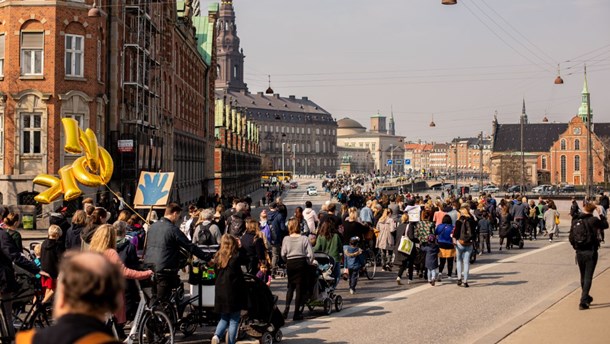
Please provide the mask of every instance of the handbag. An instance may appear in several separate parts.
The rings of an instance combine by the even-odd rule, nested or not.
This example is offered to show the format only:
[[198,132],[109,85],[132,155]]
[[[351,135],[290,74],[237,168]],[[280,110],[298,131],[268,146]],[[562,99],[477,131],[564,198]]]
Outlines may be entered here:
[[560,219],[558,215],[555,215],[555,224],[558,225],[560,224]]
[[397,249],[398,251],[408,255],[410,255],[413,249],[414,245],[414,243],[406,236],[402,236]]

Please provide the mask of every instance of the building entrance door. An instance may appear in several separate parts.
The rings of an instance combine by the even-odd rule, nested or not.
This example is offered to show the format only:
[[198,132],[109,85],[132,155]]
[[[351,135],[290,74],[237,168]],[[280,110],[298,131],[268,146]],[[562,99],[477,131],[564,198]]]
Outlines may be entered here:
[[581,177],[579,176],[574,176],[574,185],[581,185]]

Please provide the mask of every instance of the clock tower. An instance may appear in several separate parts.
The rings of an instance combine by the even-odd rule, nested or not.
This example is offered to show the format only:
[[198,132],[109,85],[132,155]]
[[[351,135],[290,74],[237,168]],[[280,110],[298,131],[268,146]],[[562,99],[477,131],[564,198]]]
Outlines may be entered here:
[[[583,89],[581,94],[582,94],[581,106],[579,108],[578,116],[582,119],[583,123],[587,123],[587,119],[590,103],[590,94],[588,90],[588,85],[586,73],[586,69],[585,71],[584,82]],[[592,123],[593,123],[593,110],[591,109],[590,111]]]

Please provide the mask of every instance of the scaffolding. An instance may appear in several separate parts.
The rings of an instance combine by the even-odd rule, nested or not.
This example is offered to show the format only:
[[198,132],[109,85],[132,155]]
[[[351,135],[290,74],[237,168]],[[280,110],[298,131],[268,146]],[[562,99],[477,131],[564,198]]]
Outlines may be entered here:
[[123,23],[123,43],[121,49],[121,86],[123,110],[121,114],[122,132],[122,139],[134,140],[134,156],[125,156],[123,160],[123,176],[127,179],[138,179],[140,171],[161,170],[161,155],[163,143],[162,116],[160,109],[160,94],[161,65],[158,58],[160,50],[160,29],[153,19],[161,17],[158,12],[163,10],[163,2],[151,0],[125,0],[123,7],[122,15]]

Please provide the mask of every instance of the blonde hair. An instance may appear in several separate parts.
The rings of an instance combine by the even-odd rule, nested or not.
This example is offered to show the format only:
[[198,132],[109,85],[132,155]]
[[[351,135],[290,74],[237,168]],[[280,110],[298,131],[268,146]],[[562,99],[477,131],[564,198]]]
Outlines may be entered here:
[[392,213],[391,209],[387,208],[383,211],[383,213],[379,221],[381,223],[385,222]]
[[300,234],[299,221],[295,218],[290,218],[288,222],[288,231],[289,235],[296,234]]
[[218,252],[214,255],[214,263],[218,268],[223,269],[227,266],[230,259],[237,253],[238,249],[238,245],[237,241],[238,239],[230,234],[224,234],[221,238],[220,248]]
[[352,207],[348,209],[349,217],[349,221],[353,222],[358,220],[358,213],[357,208],[353,207]]
[[62,230],[59,226],[55,225],[50,225],[48,229],[48,237],[51,239],[58,239],[62,234]]
[[407,223],[409,221],[409,217],[407,213],[403,213],[401,217],[401,223]]
[[79,225],[84,226],[86,223],[87,216],[85,212],[85,211],[78,209],[74,214],[72,218],[72,224],[75,225]]
[[90,243],[89,250],[93,252],[98,252],[102,253],[108,249],[116,249],[116,231],[112,225],[107,224],[103,224],[98,227],[95,231]]
[[34,253],[36,257],[40,257],[41,255],[41,244],[36,244],[33,249]]

